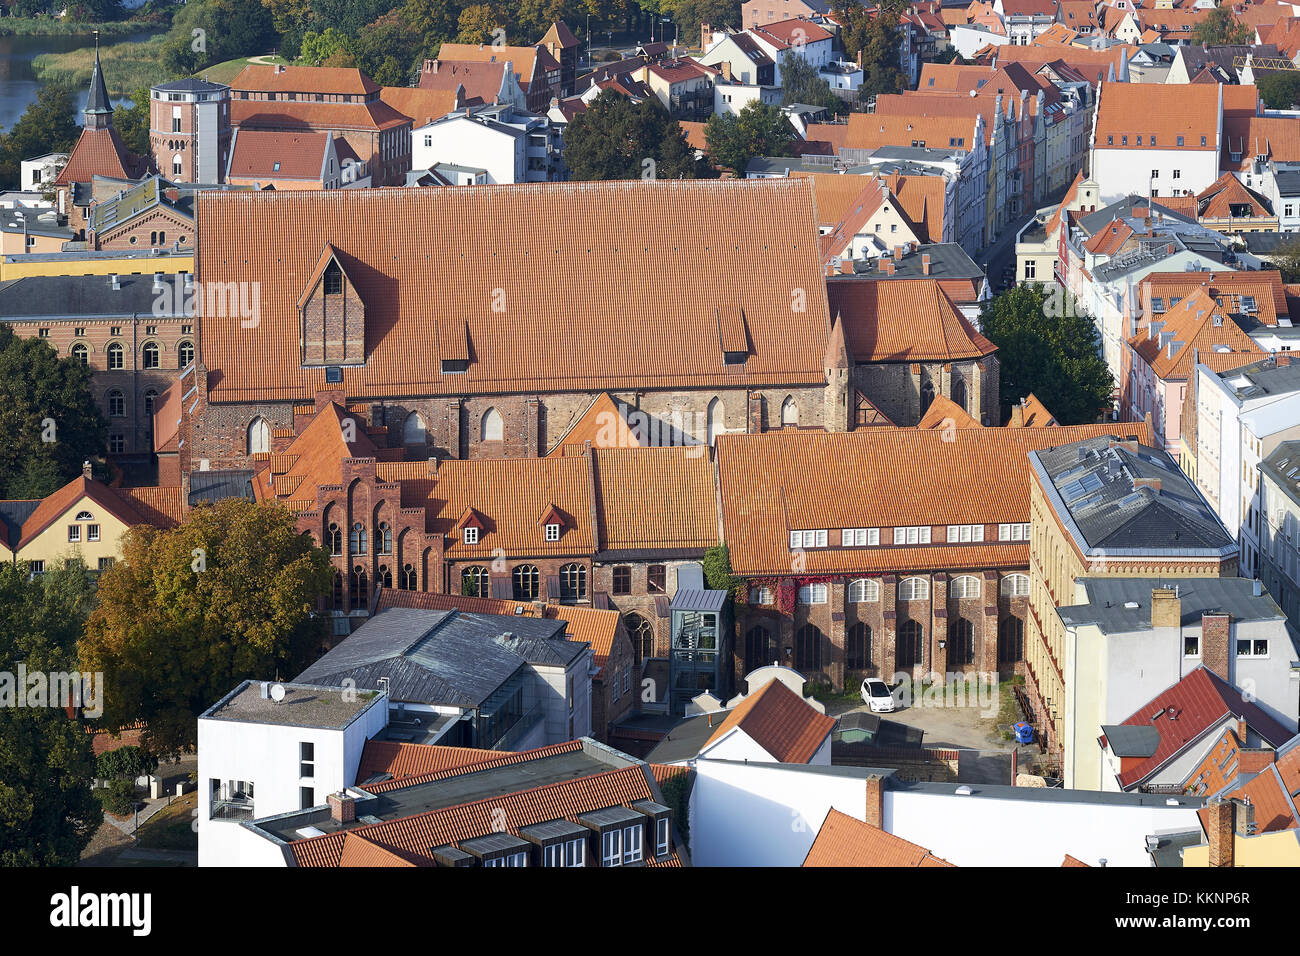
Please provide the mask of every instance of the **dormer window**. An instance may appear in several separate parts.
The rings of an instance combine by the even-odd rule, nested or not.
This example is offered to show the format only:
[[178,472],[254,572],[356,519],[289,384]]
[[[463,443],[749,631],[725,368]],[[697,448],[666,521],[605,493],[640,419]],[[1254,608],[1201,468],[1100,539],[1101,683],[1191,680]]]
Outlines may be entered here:
[[560,525],[557,523],[547,523],[545,526],[545,540],[548,542],[555,542],[559,541],[560,535]]
[[471,526],[463,529],[463,542],[467,545],[477,545],[479,542],[479,528]]

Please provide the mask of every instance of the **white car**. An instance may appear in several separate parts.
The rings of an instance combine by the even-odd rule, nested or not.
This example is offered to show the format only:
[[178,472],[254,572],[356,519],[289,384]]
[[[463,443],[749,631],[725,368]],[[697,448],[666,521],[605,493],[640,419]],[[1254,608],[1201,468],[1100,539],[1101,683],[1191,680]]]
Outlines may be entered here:
[[867,678],[862,681],[861,688],[861,694],[864,702],[868,704],[872,713],[886,713],[893,712],[896,708],[895,699],[889,687],[883,680],[876,678]]

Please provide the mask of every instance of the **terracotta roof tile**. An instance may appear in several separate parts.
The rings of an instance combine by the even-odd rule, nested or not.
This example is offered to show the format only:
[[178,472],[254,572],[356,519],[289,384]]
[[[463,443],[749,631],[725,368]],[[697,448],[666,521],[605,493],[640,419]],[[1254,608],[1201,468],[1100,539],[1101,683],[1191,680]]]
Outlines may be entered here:
[[601,448],[593,449],[598,526],[602,551],[673,549],[704,550],[719,543],[717,506],[713,463],[708,445],[685,447]]
[[[1221,168],[1246,170],[1253,164],[1256,156],[1265,156],[1277,163],[1300,163],[1300,124],[1290,117],[1238,115],[1230,117],[1225,116],[1223,133],[1224,143],[1221,159]],[[1240,160],[1233,164],[1232,153],[1240,153]]]
[[1088,867],[1089,865],[1068,854],[1066,854],[1062,863],[1062,867]]
[[114,489],[117,493],[145,523],[161,528],[177,527],[184,519],[185,503],[180,486],[163,487],[141,486]]
[[1094,254],[1108,256],[1115,256],[1134,235],[1134,231],[1123,219],[1116,219],[1092,235],[1084,245],[1087,250]]
[[936,396],[916,427],[928,429],[953,427],[958,428],[975,428],[984,427],[963,408],[944,395],[940,394]]
[[345,836],[358,835],[382,848],[407,855],[425,865],[433,865],[433,849],[498,831],[502,812],[508,823],[507,833],[516,834],[520,828],[561,818],[570,819],[590,811],[656,798],[644,767],[640,765],[598,773],[571,781],[498,795],[482,800],[357,827],[291,843],[289,848],[298,866],[332,867],[341,864]]
[[381,100],[397,112],[411,119],[414,126],[420,126],[440,118],[457,109],[461,104],[455,88],[445,89],[410,87],[382,87],[381,92]]
[[1263,199],[1248,189],[1230,172],[1225,172],[1211,185],[1197,194],[1199,218],[1230,218],[1239,213],[1233,207],[1248,206],[1248,215],[1254,217],[1266,217],[1271,215],[1266,203]]
[[[503,84],[507,61],[487,63],[476,60],[455,60],[441,57],[427,63],[420,76],[419,87],[427,91],[453,95],[459,87],[463,92],[463,105],[485,104],[490,105],[498,102]],[[511,71],[517,74],[520,70],[517,64],[510,63]],[[394,103],[399,112],[405,112]]]
[[701,754],[735,730],[741,730],[779,763],[807,763],[816,754],[835,726],[836,719],[816,710],[781,681],[773,679],[759,690],[749,694],[740,704],[731,709],[701,749]]
[[[1215,150],[1218,133],[1218,91],[1230,87],[1120,83],[1110,83],[1101,91],[1096,123],[1095,145],[1097,149]],[[1178,136],[1183,136],[1183,145],[1178,144]]]
[[381,87],[360,69],[259,64],[249,64],[231,81],[231,90],[236,91],[287,93],[335,94],[359,96],[377,92]]
[[253,178],[260,180],[305,180],[320,184],[325,174],[325,160],[331,138],[330,133],[294,132],[282,132],[244,129],[235,133],[228,175],[236,179]]
[[439,49],[439,55],[449,60],[454,60],[499,63],[510,62],[521,78],[521,85],[527,91],[535,76],[540,83],[545,83],[545,72],[559,70],[559,62],[542,46],[512,46],[496,47],[491,45],[454,43],[443,43]]
[[1277,270],[1264,269],[1260,270],[1233,270],[1209,273],[1163,272],[1150,273],[1142,280],[1139,291],[1141,301],[1146,302],[1152,297],[1161,297],[1170,307],[1174,298],[1185,300],[1199,289],[1205,289],[1214,299],[1223,298],[1225,311],[1232,313],[1246,312],[1241,300],[1242,295],[1254,297],[1256,311],[1251,315],[1264,325],[1276,326],[1279,318],[1287,318],[1289,313],[1286,289]]
[[826,282],[831,313],[842,318],[850,354],[854,362],[948,361],[983,357],[996,351],[996,347],[976,331],[935,279],[879,279],[846,278]]
[[[301,367],[297,302],[327,241],[358,265],[354,286],[366,305],[366,364],[343,367],[343,387],[350,399],[392,396],[714,386],[724,372],[741,388],[764,384],[819,384],[827,318],[810,183],[785,180],[565,183],[447,189],[338,190],[286,193],[206,192],[199,195],[197,273],[201,281],[258,281],[262,312],[255,350],[237,316],[206,318],[202,347],[212,401],[265,401],[309,398],[324,383],[325,369]],[[473,358],[466,373],[439,375],[437,325],[428,316],[448,316],[467,323]],[[740,373],[726,366],[717,333],[717,311],[723,304],[743,309],[754,348]],[[715,228],[723,220],[753,223],[755,230],[744,243],[730,241]],[[791,289],[806,289],[807,310],[791,312]],[[507,323],[493,310],[500,288],[511,312]],[[645,349],[644,329],[657,328],[656,349]],[[666,287],[659,279],[668,273],[678,278]],[[274,258],[255,251],[275,247]]]
[[281,101],[233,100],[231,104],[231,123],[236,128],[286,131],[305,130],[358,130],[370,132],[385,130],[411,123],[410,119],[380,100],[367,103],[320,103],[300,101]]
[[430,774],[469,766],[499,759],[503,754],[497,751],[370,739],[366,741],[356,775],[356,784],[364,789],[372,776],[386,774],[395,779]]
[[1155,377],[1163,381],[1186,380],[1190,374],[1195,355],[1207,356],[1213,353],[1230,352],[1242,354],[1243,364],[1253,355],[1261,355],[1265,352],[1237,325],[1202,287],[1175,306],[1153,319],[1165,323],[1157,330],[1153,324],[1127,341],[1135,355],[1150,367]]
[[[930,546],[892,546],[891,528],[924,525],[1023,523],[1029,520],[1030,472],[1027,452],[1103,435],[1135,435],[1145,443],[1151,437],[1144,422],[1052,428],[958,428],[954,435],[938,430],[877,426],[844,433],[793,430],[754,435],[724,435],[718,439],[717,449],[724,532],[734,571],[742,576],[791,574],[790,530],[827,529],[831,547],[806,549],[803,554],[807,574],[889,572],[972,567],[999,568],[1025,567],[1029,557],[1023,542],[996,542],[996,532],[983,544],[945,544],[936,534]],[[879,547],[836,548],[839,528],[881,528]],[[896,479],[899,462],[906,462],[912,480],[901,486]],[[858,489],[854,496],[842,493],[846,486]],[[821,463],[815,471],[808,468],[809,460]]]
[[119,179],[132,179],[138,164],[127,150],[116,130],[111,127],[100,129],[83,129],[66,164],[54,181],[54,186],[90,182],[96,175]]
[[806,867],[909,867],[932,866],[950,867],[954,865],[934,856],[926,849],[832,808],[828,813],[802,865]]

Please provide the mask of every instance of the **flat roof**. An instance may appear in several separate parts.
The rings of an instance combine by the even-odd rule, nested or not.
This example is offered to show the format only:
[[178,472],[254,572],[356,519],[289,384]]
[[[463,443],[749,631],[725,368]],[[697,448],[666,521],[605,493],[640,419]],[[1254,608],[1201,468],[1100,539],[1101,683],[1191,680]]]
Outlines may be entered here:
[[1088,603],[1057,608],[1060,619],[1069,626],[1096,625],[1105,633],[1121,633],[1151,630],[1152,589],[1177,588],[1182,626],[1199,625],[1202,613],[1228,613],[1234,621],[1258,621],[1284,619],[1284,615],[1272,597],[1266,591],[1258,595],[1253,594],[1254,581],[1242,577],[1148,578],[1086,577],[1077,580],[1087,591]]
[[203,713],[199,719],[204,719],[341,730],[383,697],[379,692],[326,687],[297,683],[277,683],[285,692],[282,701],[262,696],[263,684],[268,690],[278,682],[247,680]]

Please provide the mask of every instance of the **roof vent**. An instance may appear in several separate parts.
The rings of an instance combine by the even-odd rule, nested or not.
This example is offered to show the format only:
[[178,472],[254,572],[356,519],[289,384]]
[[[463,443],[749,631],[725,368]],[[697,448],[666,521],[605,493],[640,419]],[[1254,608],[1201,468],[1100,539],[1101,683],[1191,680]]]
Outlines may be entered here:
[[973,792],[971,787],[967,785],[963,785],[956,788],[954,792],[957,795],[963,795],[965,796],[972,795]]
[[110,277],[111,288],[116,291],[121,289],[120,278],[118,274],[112,274]]

